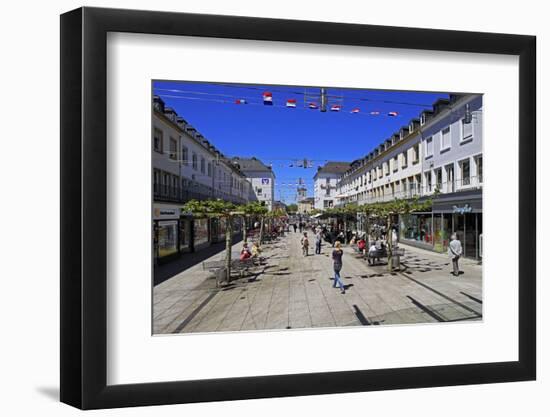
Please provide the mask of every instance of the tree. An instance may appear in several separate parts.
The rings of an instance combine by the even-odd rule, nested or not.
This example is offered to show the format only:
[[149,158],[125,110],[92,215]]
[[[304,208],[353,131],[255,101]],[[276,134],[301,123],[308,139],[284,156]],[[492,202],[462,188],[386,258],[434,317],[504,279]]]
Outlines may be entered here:
[[[226,272],[226,282],[229,283],[231,275],[231,255],[232,241],[233,221],[236,216],[243,216],[243,208],[229,202],[219,199],[215,200],[204,200],[200,201],[196,200],[191,200],[183,206],[182,210],[198,217],[211,217],[224,219],[226,223],[226,229],[225,233],[226,243],[225,266]],[[216,286],[220,283],[216,282]]]
[[[259,202],[251,202],[241,207],[244,213],[244,217],[260,217],[260,234],[259,239],[261,244],[263,238],[264,220],[265,216],[267,215],[268,211],[267,207],[263,205]],[[245,234],[243,238],[246,242],[246,228],[245,230]]]
[[294,214],[298,211],[298,207],[297,204],[291,204],[287,205],[287,212],[293,214]]
[[428,199],[421,202],[418,197],[410,199],[397,199],[385,202],[368,204],[360,207],[360,210],[365,213],[369,213],[369,215],[381,218],[385,221],[387,230],[386,237],[388,257],[388,268],[390,272],[393,270],[393,253],[392,234],[391,225],[392,217],[431,209],[432,204],[432,200]]

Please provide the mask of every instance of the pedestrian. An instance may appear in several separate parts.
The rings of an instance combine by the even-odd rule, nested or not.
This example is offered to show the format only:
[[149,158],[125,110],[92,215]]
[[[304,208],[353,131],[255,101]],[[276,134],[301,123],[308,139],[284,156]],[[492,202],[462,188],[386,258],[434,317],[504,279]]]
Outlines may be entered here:
[[321,254],[322,235],[322,233],[320,229],[318,229],[316,235],[316,248],[315,253],[317,254]]
[[458,261],[462,254],[462,248],[460,240],[458,238],[456,233],[451,234],[451,240],[449,244],[448,250],[448,254],[452,261],[453,269],[452,273],[455,277],[459,275],[459,270]]
[[296,223],[293,223],[293,226],[292,224],[294,231],[295,234],[297,231],[297,227]]
[[308,256],[309,242],[307,234],[307,232],[305,232],[304,231],[303,236],[301,239],[301,243],[302,247],[303,255],[307,257]]
[[341,244],[338,240],[335,244],[335,248],[332,253],[334,276],[333,289],[338,285],[342,294],[345,294],[345,288],[340,276],[340,272],[342,268],[343,262],[342,264],[343,251],[341,247]]

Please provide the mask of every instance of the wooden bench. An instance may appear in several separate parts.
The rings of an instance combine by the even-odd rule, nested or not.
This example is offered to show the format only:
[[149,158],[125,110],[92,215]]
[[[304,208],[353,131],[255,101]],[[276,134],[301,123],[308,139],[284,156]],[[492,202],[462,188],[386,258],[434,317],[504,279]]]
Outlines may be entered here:
[[[375,260],[379,260],[382,258],[387,258],[388,256],[387,248],[383,247],[382,249],[379,249],[374,252],[366,251],[366,258],[370,264],[375,265]],[[400,248],[392,248],[392,262],[395,267],[399,267],[400,263],[400,257],[404,255],[404,249]],[[372,259],[372,264],[371,262]]]

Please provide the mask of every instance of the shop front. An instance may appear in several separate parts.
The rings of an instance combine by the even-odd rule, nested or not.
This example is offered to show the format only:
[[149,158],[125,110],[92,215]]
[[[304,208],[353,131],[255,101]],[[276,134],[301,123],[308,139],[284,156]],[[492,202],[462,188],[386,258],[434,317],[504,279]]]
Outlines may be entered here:
[[153,255],[155,265],[174,258],[183,252],[189,251],[190,247],[190,219],[181,216],[181,211],[180,207],[163,204],[155,204],[153,208]]
[[483,230],[482,201],[481,190],[475,190],[468,192],[445,194],[436,198],[433,203],[431,212],[409,214],[400,216],[399,226],[400,232],[400,240],[405,243],[443,253],[447,252],[451,235],[455,232],[462,245],[464,257],[481,260],[482,254],[482,234]]

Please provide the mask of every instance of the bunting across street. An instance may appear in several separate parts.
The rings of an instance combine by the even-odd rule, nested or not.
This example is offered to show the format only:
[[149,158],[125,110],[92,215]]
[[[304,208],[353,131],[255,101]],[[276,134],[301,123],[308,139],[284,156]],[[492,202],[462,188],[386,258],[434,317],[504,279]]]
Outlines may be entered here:
[[286,102],[286,107],[291,108],[296,108],[296,100],[294,99],[288,99]]
[[342,108],[342,106],[340,105],[335,104],[330,107],[330,110],[334,112],[339,112]]
[[247,101],[244,99],[237,99],[235,102],[235,104],[247,104]]
[[351,110],[352,115],[353,114],[360,113],[360,109],[359,108],[355,108]]
[[398,113],[393,111],[389,112],[388,111],[388,116],[393,117],[399,116],[398,115]]
[[270,92],[264,92],[263,95],[263,101],[264,105],[273,105],[273,100],[272,93]]

